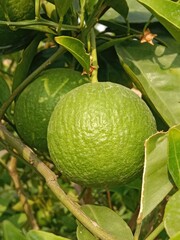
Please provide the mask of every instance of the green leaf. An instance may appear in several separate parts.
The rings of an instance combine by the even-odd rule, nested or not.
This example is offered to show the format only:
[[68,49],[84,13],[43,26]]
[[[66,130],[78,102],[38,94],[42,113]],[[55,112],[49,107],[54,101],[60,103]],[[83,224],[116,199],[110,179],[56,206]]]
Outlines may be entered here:
[[115,10],[125,19],[127,18],[129,9],[127,4],[126,0],[116,1],[118,0],[105,0],[105,3],[109,6],[113,8]]
[[81,0],[81,9],[84,5],[85,9],[85,11],[86,11],[88,15],[92,14],[95,8],[94,8],[98,1],[99,0]]
[[145,6],[148,10],[152,12],[152,13],[164,26],[172,35],[179,43],[180,41],[180,1],[176,2],[169,0],[138,0],[139,2]]
[[0,108],[4,102],[9,98],[10,94],[10,90],[8,85],[4,79],[0,76],[0,94],[1,92],[0,97]]
[[7,220],[8,220],[17,227],[19,227],[19,228],[24,226],[27,222],[27,217],[25,213],[21,212],[20,213],[14,214],[11,216],[9,216]]
[[23,52],[22,58],[20,62],[18,63],[14,76],[13,84],[12,89],[13,90],[27,77],[29,70],[29,68],[34,57],[37,51],[37,48],[39,43],[42,38],[42,35],[40,34],[38,34],[29,45]]
[[[114,49],[115,48],[110,48],[105,51],[103,51],[97,56],[99,56],[98,60],[99,66],[101,66],[98,70],[98,81],[107,81],[119,83],[126,86],[131,87],[132,87],[132,83],[129,77],[122,67],[123,66],[119,65],[119,61],[116,53]],[[112,60],[113,58],[113,62]]]
[[75,38],[67,36],[58,36],[60,37],[55,37],[55,41],[59,44],[61,45],[69,51],[79,62],[86,71],[88,74],[90,67],[90,55],[86,53],[86,51],[84,47],[84,44],[79,40]]
[[179,240],[180,238],[180,230],[178,233],[172,236],[169,240]]
[[[148,21],[151,15],[151,14],[143,5],[138,2],[134,0],[126,0],[128,7],[128,19],[130,23],[144,23]],[[124,23],[124,19],[118,12],[111,8],[101,17],[100,21],[101,20],[106,20],[107,22],[111,21],[118,23]],[[121,1],[115,1],[119,4],[121,4]],[[111,2],[110,0],[108,1]]]
[[170,237],[172,237],[176,234],[180,232],[180,190],[174,194],[169,200],[167,204],[165,210],[164,219],[164,224],[166,231]]
[[0,199],[0,218],[1,216],[6,210],[11,200],[12,199],[9,199],[5,198],[7,199],[1,198]]
[[169,150],[168,167],[169,171],[177,187],[180,188],[180,125],[179,125],[170,129],[168,134],[169,146]]
[[26,238],[27,236],[27,240],[70,240],[70,239],[59,236],[56,235],[49,232],[42,231],[36,230],[31,230],[27,233]]
[[56,6],[52,3],[47,1],[43,1],[45,2],[42,2],[42,6],[44,11],[45,11],[46,15],[55,22],[58,22],[58,16],[56,10]]
[[[113,236],[118,240],[125,240],[123,239],[129,240],[133,240],[133,236],[131,231],[130,229],[123,219],[116,213],[110,209],[104,206],[87,205],[83,205],[85,206],[82,206],[82,209],[85,213],[88,216],[93,220],[97,222],[103,229]],[[96,240],[97,238],[92,235],[83,225],[78,222],[77,235],[78,240]]]
[[145,98],[149,103],[160,115],[169,126],[173,126],[180,123],[180,118],[179,95],[180,91],[180,69],[179,65],[180,59],[180,45],[175,42],[172,38],[162,37],[161,39],[167,43],[168,47],[156,44],[153,46],[149,44],[142,44],[137,41],[127,41],[120,44],[116,45],[116,50],[119,57],[121,63],[125,70],[132,80],[140,90],[143,94]]
[[56,8],[60,18],[63,17],[64,17],[64,16],[67,12],[72,3],[72,0],[55,0],[55,2]]
[[2,225],[3,229],[3,240],[26,240],[26,238],[21,232],[18,228],[17,228],[10,222],[6,220],[2,222],[4,223]]
[[143,177],[141,197],[141,200],[139,218],[142,220],[160,203],[173,187],[168,177],[167,161],[168,155],[168,142],[167,135],[164,133],[157,133],[148,139],[145,144],[145,159]]

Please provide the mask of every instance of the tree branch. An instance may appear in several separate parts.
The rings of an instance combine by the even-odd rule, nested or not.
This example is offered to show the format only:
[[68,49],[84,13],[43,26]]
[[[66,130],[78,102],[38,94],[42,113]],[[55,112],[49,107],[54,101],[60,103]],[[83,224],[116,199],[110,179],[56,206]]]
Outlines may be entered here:
[[54,172],[50,169],[41,161],[39,159],[35,153],[18,138],[16,137],[10,132],[6,129],[4,125],[0,124],[0,140],[7,143],[12,149],[15,153],[16,154],[18,153],[20,157],[21,157],[28,163],[34,167],[44,178],[45,179],[48,186],[55,195],[61,202],[77,219],[80,222],[94,235],[98,237],[99,239],[104,240],[116,240],[118,239],[114,237],[108,233],[103,230],[96,222],[92,220],[80,209],[80,205],[72,201],[61,188],[57,181],[57,177]]

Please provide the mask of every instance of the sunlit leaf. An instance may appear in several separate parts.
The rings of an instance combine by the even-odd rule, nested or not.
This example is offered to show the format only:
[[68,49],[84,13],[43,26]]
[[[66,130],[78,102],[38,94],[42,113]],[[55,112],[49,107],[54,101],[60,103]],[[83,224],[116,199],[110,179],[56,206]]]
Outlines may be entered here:
[[169,240],[179,240],[180,238],[180,230],[178,233],[172,236]]
[[37,230],[30,230],[27,234],[26,236],[27,240],[70,240],[70,239],[55,235],[55,234],[48,232]]
[[137,0],[143,5],[152,12],[152,13],[164,26],[172,35],[176,40],[180,42],[180,3],[179,1],[177,2],[169,0]]
[[169,130],[168,138],[169,142],[169,151],[168,168],[170,173],[177,187],[180,188],[180,125],[174,127]]
[[173,126],[180,123],[180,118],[180,68],[179,64],[180,60],[180,45],[175,42],[172,38],[165,37],[161,38],[168,44],[168,47],[156,44],[152,46],[146,43],[142,44],[138,41],[127,41],[117,45],[116,50],[119,57],[120,61],[124,68],[127,73],[137,86],[142,92],[145,98],[149,103],[161,116],[164,120],[169,126]]
[[45,12],[47,16],[55,22],[59,21],[58,20],[58,16],[56,10],[56,6],[52,3],[47,1],[43,1],[45,2],[42,2],[42,7]]
[[[86,214],[88,216],[93,220],[97,222],[103,229],[113,236],[118,240],[125,240],[123,239],[129,240],[133,240],[133,236],[131,231],[130,229],[124,220],[116,213],[110,209],[104,206],[87,205],[84,205],[83,207],[82,205],[82,209]],[[83,225],[78,222],[77,235],[78,240],[96,240],[97,238],[92,235]]]
[[84,47],[84,44],[79,40],[75,38],[67,36],[58,36],[60,37],[55,37],[55,41],[59,44],[66,48],[77,60],[83,67],[86,71],[87,72],[89,72],[90,64],[90,55],[86,53],[86,51]]
[[26,240],[25,236],[21,233],[21,231],[17,228],[10,222],[6,220],[4,220],[2,225],[3,227],[3,240]]
[[145,161],[144,166],[143,179],[141,197],[141,201],[139,217],[140,220],[144,219],[164,198],[169,192],[172,188],[172,184],[169,180],[168,175],[167,163],[168,155],[168,146],[167,135],[164,133],[157,133],[151,137],[146,141],[145,148]]
[[180,232],[180,190],[174,194],[169,200],[167,204],[165,209],[164,220],[164,224],[166,231],[170,237],[172,237],[179,232]]

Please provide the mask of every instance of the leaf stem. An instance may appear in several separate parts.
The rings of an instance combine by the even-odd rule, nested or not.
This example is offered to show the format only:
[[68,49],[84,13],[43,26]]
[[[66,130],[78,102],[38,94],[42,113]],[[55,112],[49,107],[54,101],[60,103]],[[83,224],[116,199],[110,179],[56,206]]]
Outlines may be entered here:
[[97,47],[97,51],[100,52],[101,52],[115,45],[115,44],[128,40],[126,39],[130,39],[137,36],[135,35],[129,35],[127,36],[122,38],[118,38],[110,40],[111,41],[105,42],[106,43],[100,45],[100,46]]
[[84,18],[85,10],[84,12],[85,6],[85,1],[81,1],[80,15],[80,29],[84,27]]
[[68,210],[76,217],[78,221],[82,223],[93,235],[102,240],[117,240],[117,238],[112,236],[101,228],[96,222],[92,220],[81,210],[80,205],[73,201],[67,195],[61,188],[59,184],[58,185],[57,177],[53,171],[49,168],[41,161],[39,159],[35,153],[18,138],[16,137],[10,132],[6,129],[4,125],[0,124],[0,138],[2,142],[6,141],[11,148],[12,148],[16,155],[18,153],[21,158],[22,158],[28,163],[32,166],[43,176],[46,181],[47,186],[48,186],[55,195]]
[[14,100],[19,93],[31,82],[32,82],[35,77],[50,64],[54,61],[56,60],[56,58],[63,54],[66,50],[62,47],[60,47],[52,56],[41,65],[25,79],[13,92],[6,102],[5,101],[0,109],[0,120],[2,119],[6,111],[10,105]]
[[91,64],[93,65],[91,65],[92,71],[91,78],[91,82],[98,82],[98,66],[99,68],[98,63],[97,57],[96,44],[96,38],[95,33],[93,28],[92,27],[90,34],[91,50],[91,54],[92,60]]
[[154,230],[145,240],[153,240],[161,233],[164,228],[164,224],[162,221]]
[[136,228],[134,235],[134,240],[138,240],[139,238],[140,233],[141,229],[142,223],[137,223]]
[[35,19],[38,20],[40,19],[40,0],[36,0],[35,3]]
[[148,25],[152,22],[151,21],[154,17],[154,15],[151,15],[150,17],[144,26],[143,31],[143,32],[147,29]]
[[93,13],[92,13],[87,21],[86,25],[87,27],[82,30],[82,39],[86,39],[85,38],[88,34],[93,26],[97,23],[99,19],[105,11],[106,11],[110,8],[104,3],[104,0],[99,0],[95,6],[94,9]]
[[[51,21],[44,19],[40,18],[42,19],[37,19],[20,21],[15,22],[11,21],[0,21],[0,25],[4,25],[10,27],[8,26],[13,26],[19,28],[27,28],[28,30],[28,26],[38,25],[42,26],[46,26],[52,28],[57,32],[57,30],[59,26],[59,24],[52,21]],[[79,26],[75,26],[64,24],[62,24],[62,30],[70,30],[77,31],[79,30]],[[31,28],[32,30],[32,27]]]

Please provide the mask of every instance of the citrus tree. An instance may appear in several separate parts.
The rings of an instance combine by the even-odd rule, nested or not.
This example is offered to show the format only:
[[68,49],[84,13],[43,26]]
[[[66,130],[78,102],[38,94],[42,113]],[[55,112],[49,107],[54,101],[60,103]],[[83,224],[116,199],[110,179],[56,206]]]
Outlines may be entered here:
[[180,84],[180,0],[91,0],[34,0],[28,1],[0,0],[0,181],[0,238],[7,240],[76,240],[127,240],[180,239]]

